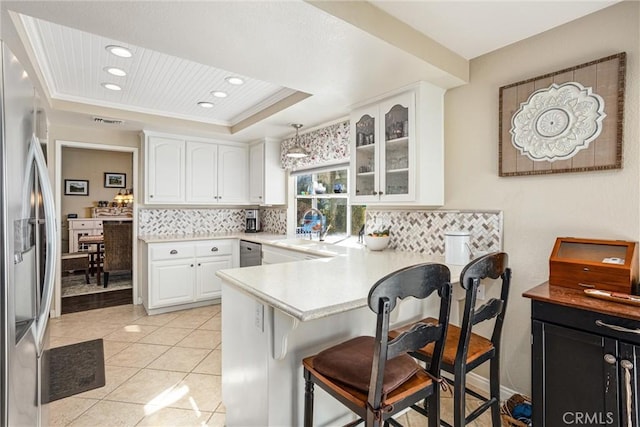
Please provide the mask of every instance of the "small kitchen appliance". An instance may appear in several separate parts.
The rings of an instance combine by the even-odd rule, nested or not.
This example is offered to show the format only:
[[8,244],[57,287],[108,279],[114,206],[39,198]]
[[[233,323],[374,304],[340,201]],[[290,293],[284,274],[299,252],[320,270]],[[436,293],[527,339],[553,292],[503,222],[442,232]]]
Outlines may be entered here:
[[249,233],[258,232],[261,230],[260,223],[260,216],[259,209],[245,209],[245,215],[246,225],[245,232],[251,232]]

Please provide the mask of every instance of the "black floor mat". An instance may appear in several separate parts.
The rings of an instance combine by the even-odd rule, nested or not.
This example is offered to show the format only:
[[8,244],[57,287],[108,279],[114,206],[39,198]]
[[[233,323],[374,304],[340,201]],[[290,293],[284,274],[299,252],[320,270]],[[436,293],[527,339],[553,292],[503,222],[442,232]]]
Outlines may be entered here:
[[67,397],[100,387],[105,386],[104,348],[102,338],[79,343],[50,349],[44,352],[43,368],[42,401],[46,403]]

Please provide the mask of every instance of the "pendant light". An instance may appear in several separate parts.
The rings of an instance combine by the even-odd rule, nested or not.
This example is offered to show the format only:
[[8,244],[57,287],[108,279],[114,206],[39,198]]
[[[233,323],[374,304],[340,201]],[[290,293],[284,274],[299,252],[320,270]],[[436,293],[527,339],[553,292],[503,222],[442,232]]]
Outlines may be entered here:
[[291,126],[295,128],[296,131],[294,139],[294,145],[287,150],[286,156],[292,158],[303,158],[309,156],[309,152],[300,145],[299,136],[298,134],[299,130],[303,125],[301,124],[291,124]]

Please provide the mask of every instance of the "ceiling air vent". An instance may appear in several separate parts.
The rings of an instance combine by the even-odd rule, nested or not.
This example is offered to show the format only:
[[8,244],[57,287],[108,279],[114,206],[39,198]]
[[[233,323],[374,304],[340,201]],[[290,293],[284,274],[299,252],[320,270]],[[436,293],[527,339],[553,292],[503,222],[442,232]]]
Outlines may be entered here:
[[94,122],[99,123],[110,125],[120,125],[125,124],[123,120],[114,119],[99,117],[93,117]]

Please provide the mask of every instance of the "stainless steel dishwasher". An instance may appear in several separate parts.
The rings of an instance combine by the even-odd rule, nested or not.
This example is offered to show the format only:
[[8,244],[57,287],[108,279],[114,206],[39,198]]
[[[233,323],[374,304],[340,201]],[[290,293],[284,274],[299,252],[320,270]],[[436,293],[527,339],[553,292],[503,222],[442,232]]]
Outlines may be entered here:
[[240,267],[244,267],[261,265],[261,244],[240,240]]

